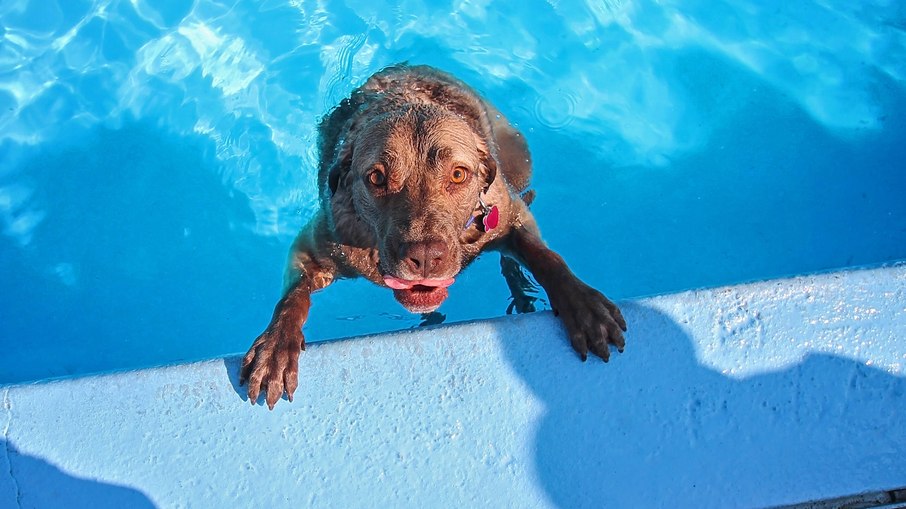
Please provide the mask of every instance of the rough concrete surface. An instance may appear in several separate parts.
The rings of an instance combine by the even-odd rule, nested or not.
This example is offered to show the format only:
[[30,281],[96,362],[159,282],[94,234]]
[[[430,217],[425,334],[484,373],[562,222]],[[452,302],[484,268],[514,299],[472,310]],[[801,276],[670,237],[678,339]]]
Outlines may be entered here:
[[0,389],[3,405],[0,457],[0,507],[768,507],[906,486],[906,266],[809,276],[678,294],[622,303],[629,326],[627,350],[606,365],[595,358],[583,364],[570,349],[557,319],[548,312],[311,345],[302,358],[300,387],[293,403],[281,401],[274,411],[247,403],[237,383],[238,358]]

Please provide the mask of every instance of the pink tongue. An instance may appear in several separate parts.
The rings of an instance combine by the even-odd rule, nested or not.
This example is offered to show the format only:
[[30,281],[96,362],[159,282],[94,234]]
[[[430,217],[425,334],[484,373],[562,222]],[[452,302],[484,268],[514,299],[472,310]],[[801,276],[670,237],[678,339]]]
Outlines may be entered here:
[[396,290],[408,290],[415,286],[440,287],[447,287],[453,284],[454,278],[443,279],[406,280],[390,276],[385,276],[384,279],[385,284],[389,287]]

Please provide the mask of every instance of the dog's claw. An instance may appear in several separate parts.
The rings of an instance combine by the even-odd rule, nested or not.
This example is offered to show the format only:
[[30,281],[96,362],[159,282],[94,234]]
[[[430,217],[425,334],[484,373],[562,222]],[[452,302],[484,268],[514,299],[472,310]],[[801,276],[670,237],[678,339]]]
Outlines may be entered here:
[[621,331],[626,331],[626,323],[618,307],[601,293],[578,280],[574,279],[560,286],[554,292],[549,292],[552,304],[555,310],[555,315],[561,318],[569,336],[573,347],[583,361],[586,361],[589,350],[605,362],[609,362],[611,344],[621,353],[625,346],[625,339]]
[[277,327],[270,328],[258,337],[242,361],[240,381],[248,381],[248,399],[254,406],[263,391],[266,405],[272,410],[280,398],[286,393],[288,401],[292,401],[292,396],[298,384],[298,361],[303,343],[302,332]]

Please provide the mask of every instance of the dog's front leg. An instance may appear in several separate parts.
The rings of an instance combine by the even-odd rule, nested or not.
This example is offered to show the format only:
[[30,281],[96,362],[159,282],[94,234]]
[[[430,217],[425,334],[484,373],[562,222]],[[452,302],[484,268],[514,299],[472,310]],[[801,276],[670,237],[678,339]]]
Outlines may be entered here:
[[248,395],[250,403],[255,404],[261,391],[265,390],[267,406],[272,409],[285,392],[290,402],[298,385],[298,364],[300,353],[305,347],[304,338],[301,329],[308,316],[312,287],[310,279],[303,274],[286,292],[275,308],[271,322],[266,329],[255,341],[243,359],[240,375],[240,384],[248,383]]
[[240,374],[240,384],[248,383],[248,398],[253,405],[264,390],[267,405],[271,410],[285,392],[290,402],[298,385],[298,369],[299,357],[305,346],[302,328],[308,317],[311,299],[311,294],[331,284],[336,273],[336,267],[329,255],[319,254],[324,244],[324,217],[318,216],[300,232],[293,244],[285,276],[285,293],[276,306],[270,323],[263,333],[256,339],[243,359]]
[[625,345],[622,332],[626,330],[626,323],[618,307],[601,293],[583,282],[574,275],[560,256],[545,245],[532,220],[514,228],[509,235],[509,249],[525,264],[548,294],[554,313],[562,319],[573,347],[584,362],[589,350],[607,362],[610,356],[609,345],[614,345],[621,353]]

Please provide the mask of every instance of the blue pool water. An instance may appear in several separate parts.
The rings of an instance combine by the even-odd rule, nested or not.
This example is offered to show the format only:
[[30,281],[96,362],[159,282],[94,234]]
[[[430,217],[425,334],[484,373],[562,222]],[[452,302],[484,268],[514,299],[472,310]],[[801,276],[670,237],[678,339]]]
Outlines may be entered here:
[[[532,148],[538,196],[533,206],[546,239],[585,280],[616,299],[906,259],[906,12],[899,2],[732,0],[500,2],[268,1],[8,1],[0,3],[0,359],[0,384],[190,360],[243,352],[266,324],[279,294],[285,254],[295,232],[316,207],[314,127],[319,117],[374,71],[401,60],[440,66],[474,85],[523,130]],[[342,281],[316,296],[306,334],[309,342],[418,325],[420,318],[406,313],[387,291],[361,281]],[[501,315],[508,295],[494,255],[483,257],[458,279],[441,311],[449,321]]]

